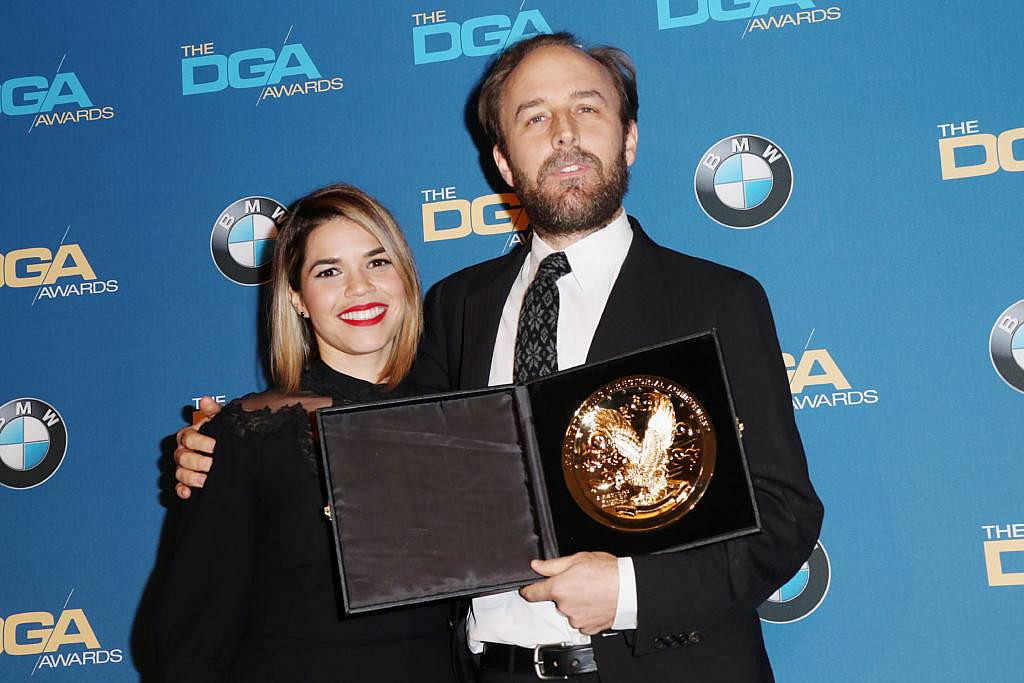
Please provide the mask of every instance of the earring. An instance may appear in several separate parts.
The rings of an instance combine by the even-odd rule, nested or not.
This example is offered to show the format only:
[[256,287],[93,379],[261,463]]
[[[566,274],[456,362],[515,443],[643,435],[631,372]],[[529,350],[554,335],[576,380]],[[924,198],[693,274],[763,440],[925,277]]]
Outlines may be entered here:
[[304,312],[305,311],[296,310],[296,311],[301,318],[308,318],[308,313]]

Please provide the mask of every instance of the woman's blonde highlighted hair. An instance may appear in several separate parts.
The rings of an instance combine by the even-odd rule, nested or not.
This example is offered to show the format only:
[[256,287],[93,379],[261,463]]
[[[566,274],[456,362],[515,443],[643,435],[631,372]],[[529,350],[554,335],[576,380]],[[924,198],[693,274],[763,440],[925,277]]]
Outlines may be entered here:
[[301,274],[309,235],[322,224],[335,218],[342,217],[355,222],[379,241],[403,282],[406,300],[405,313],[380,379],[393,389],[405,376],[412,366],[423,325],[420,285],[411,251],[393,216],[376,199],[354,186],[338,183],[315,190],[296,202],[276,241],[269,317],[271,330],[270,353],[271,371],[275,381],[282,389],[291,392],[299,390],[302,372],[317,355],[316,340],[309,320],[300,317],[290,302],[290,291],[301,292]]

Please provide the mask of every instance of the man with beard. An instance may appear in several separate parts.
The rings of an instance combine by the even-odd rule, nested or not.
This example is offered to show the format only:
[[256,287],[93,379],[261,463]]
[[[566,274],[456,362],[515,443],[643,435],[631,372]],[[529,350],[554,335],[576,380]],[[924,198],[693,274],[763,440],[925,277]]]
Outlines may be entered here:
[[596,551],[532,563],[535,571],[548,578],[518,591],[474,599],[467,625],[468,647],[481,655],[481,681],[536,680],[535,650],[538,645],[545,675],[586,672],[579,679],[614,683],[620,681],[772,681],[755,608],[795,573],[810,554],[820,528],[822,509],[808,478],[803,450],[794,423],[788,384],[768,303],[758,282],[742,273],[657,246],[621,208],[638,142],[635,72],[626,54],[611,48],[581,49],[571,34],[541,35],[511,46],[493,64],[480,90],[479,118],[494,145],[494,160],[504,180],[515,189],[532,222],[530,247],[469,268],[438,282],[426,299],[427,328],[416,373],[421,383],[450,390],[525,381],[554,370],[601,360],[717,326],[737,412],[744,421],[744,443],[762,521],[761,534],[676,553],[620,558]]
[[[823,511],[809,480],[769,305],[760,284],[741,272],[672,251],[655,244],[622,208],[630,165],[635,161],[638,140],[635,72],[626,54],[613,48],[581,49],[572,35],[540,35],[509,47],[493,64],[480,91],[479,113],[502,178],[514,187],[530,217],[533,233],[529,247],[466,269],[437,283],[426,299],[426,331],[415,372],[417,381],[427,387],[452,390],[523,381],[590,361],[597,361],[712,328],[718,328],[736,412],[744,419],[744,444],[761,519],[762,533],[678,553],[620,558],[597,551],[532,563],[545,579],[519,591],[476,598],[466,624],[456,628],[480,664],[480,681],[536,680],[540,674],[584,681],[773,681],[755,609],[809,557],[819,530]],[[195,464],[194,454],[179,448],[178,464]],[[209,446],[183,430],[185,447]],[[195,474],[179,468],[179,480],[192,484]]]

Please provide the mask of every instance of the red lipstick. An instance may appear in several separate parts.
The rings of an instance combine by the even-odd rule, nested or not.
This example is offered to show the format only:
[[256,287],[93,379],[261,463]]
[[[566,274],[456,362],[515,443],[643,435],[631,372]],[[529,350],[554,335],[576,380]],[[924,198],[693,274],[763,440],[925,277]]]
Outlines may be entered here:
[[388,308],[386,304],[378,302],[370,302],[347,308],[338,315],[339,320],[347,324],[354,326],[372,326],[378,324],[385,318]]

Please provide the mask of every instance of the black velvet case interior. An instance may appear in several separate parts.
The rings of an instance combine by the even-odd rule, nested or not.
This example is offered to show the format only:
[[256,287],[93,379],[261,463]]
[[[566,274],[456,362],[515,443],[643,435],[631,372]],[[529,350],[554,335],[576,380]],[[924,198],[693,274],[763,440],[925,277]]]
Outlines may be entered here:
[[[346,614],[459,596],[478,595],[520,587],[540,578],[528,568],[531,558],[548,558],[584,550],[603,550],[619,556],[674,551],[757,532],[759,521],[716,332],[710,331],[617,358],[556,373],[522,386],[508,386],[319,410],[318,423]],[[681,384],[703,404],[714,426],[717,439],[716,470],[704,495],[692,512],[663,529],[644,533],[615,531],[594,521],[578,507],[568,491],[561,467],[561,448],[565,432],[577,408],[594,392],[613,380],[640,374],[661,376]]]
[[[566,555],[585,550],[603,550],[618,556],[674,551],[759,531],[759,521],[716,334],[710,331],[614,359],[561,372],[527,384],[535,434],[546,481],[546,491],[559,554]],[[661,376],[681,384],[704,405],[714,426],[717,442],[715,470],[711,482],[697,506],[681,519],[662,529],[643,533],[615,531],[598,523],[582,511],[572,498],[565,484],[561,466],[561,448],[564,435],[576,409],[592,393],[615,379],[638,374]]]
[[512,386],[500,390],[398,400],[379,404],[324,409],[317,414],[346,613],[355,613],[435,599],[512,589],[538,579],[528,566],[531,559],[551,555],[542,548],[540,525],[531,482],[543,477],[530,476]]

